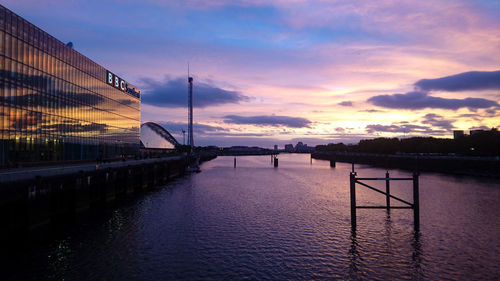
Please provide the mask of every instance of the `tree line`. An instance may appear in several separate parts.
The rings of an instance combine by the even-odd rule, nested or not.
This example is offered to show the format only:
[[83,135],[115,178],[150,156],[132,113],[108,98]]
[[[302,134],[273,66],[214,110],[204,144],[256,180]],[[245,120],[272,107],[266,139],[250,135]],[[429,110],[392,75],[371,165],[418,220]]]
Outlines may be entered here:
[[479,131],[471,135],[465,135],[455,139],[427,137],[415,137],[399,139],[397,138],[380,138],[361,140],[358,144],[348,145],[341,143],[332,143],[325,145],[320,145],[316,146],[316,151],[356,152],[373,153],[386,154],[409,153],[443,154],[447,155],[452,154],[471,156],[500,156],[500,133],[495,127],[489,131]]

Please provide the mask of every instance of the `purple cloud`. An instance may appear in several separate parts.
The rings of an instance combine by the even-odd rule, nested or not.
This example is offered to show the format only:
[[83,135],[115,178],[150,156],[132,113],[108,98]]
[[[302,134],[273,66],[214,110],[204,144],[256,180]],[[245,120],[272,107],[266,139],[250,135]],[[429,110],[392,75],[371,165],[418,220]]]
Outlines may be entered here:
[[496,101],[480,98],[453,99],[436,97],[431,96],[426,92],[413,91],[403,94],[383,95],[375,96],[368,99],[368,102],[381,107],[399,109],[406,109],[413,110],[427,108],[437,108],[455,110],[461,108],[477,109],[482,108],[488,108],[500,105]]
[[483,125],[484,126],[477,126],[469,128],[469,130],[482,130],[489,131],[491,128],[488,127]]
[[[177,122],[158,122],[158,124],[165,128],[168,131],[173,134],[176,133],[182,133],[182,129],[183,130],[187,131],[188,125],[187,123]],[[226,131],[228,130],[224,128],[219,126],[214,126],[198,123],[194,123],[193,126],[193,130],[197,133],[218,132],[222,131]]]
[[224,118],[224,122],[234,124],[245,124],[261,126],[271,126],[278,127],[282,126],[294,128],[310,128],[311,121],[307,119],[298,117],[280,116],[271,115],[269,116],[249,116],[227,115],[222,118]]
[[[168,107],[187,107],[187,98],[188,88],[186,79],[180,78],[175,79],[167,79],[161,82],[150,79],[142,79],[142,90],[143,88],[142,102],[152,105]],[[210,106],[214,106],[231,103],[238,103],[244,101],[248,101],[250,98],[237,91],[226,90],[207,83],[199,82],[195,81],[193,88],[194,93],[193,102],[194,106],[201,108]]]
[[481,71],[472,71],[434,79],[423,79],[416,82],[415,86],[424,91],[438,90],[454,92],[452,91],[478,90],[487,90],[500,89],[500,71],[493,71],[489,72]]
[[417,125],[397,125],[391,124],[393,125],[370,124],[365,127],[366,132],[371,134],[376,133],[410,133],[410,132],[426,134],[444,134],[448,132],[448,130],[434,130],[430,127]]
[[445,117],[433,113],[429,113],[424,116],[424,121],[422,121],[423,124],[427,124],[444,129],[449,130],[455,128],[452,123],[456,120],[448,120],[443,118]]
[[352,101],[344,101],[337,104],[343,106],[349,106],[347,107],[353,106],[353,105]]
[[500,108],[491,108],[493,109],[489,109],[485,111],[487,114],[493,115],[497,114],[495,113],[500,110]]
[[360,110],[357,112],[361,112],[374,113],[385,112],[381,110],[371,109],[367,109],[365,110]]

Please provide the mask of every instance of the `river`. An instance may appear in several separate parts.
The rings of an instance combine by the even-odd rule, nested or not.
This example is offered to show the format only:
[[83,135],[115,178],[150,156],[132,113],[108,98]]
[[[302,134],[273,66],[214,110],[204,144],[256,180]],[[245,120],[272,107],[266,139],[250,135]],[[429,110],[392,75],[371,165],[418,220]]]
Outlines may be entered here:
[[[331,169],[328,161],[312,160],[306,154],[281,154],[279,158],[279,168],[273,168],[269,156],[237,156],[237,167],[233,168],[233,157],[221,157],[201,165],[202,172],[185,176],[160,187],[106,208],[42,243],[13,244],[0,279],[9,280],[243,280],[365,279],[486,280],[497,279],[500,275],[500,181],[496,180],[425,173],[420,176],[420,232],[414,233],[412,210],[396,208],[389,213],[383,209],[361,209],[357,211],[357,229],[352,231],[350,223],[349,184],[350,164],[342,163]],[[357,195],[358,205],[385,205],[385,197],[358,185]],[[393,182],[390,193],[412,202],[412,182]],[[356,171],[360,177],[383,177],[386,170],[356,164]],[[392,177],[407,177],[412,175],[407,171],[389,170]],[[384,182],[372,183],[381,188],[386,186]]]

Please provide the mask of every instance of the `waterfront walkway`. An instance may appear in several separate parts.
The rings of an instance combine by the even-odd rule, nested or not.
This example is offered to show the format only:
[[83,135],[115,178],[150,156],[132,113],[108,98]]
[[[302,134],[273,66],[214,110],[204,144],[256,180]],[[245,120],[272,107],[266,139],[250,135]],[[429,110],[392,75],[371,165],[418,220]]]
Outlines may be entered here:
[[101,169],[131,166],[156,162],[161,161],[176,160],[181,159],[186,156],[168,156],[170,157],[153,158],[134,160],[119,161],[104,163],[98,163],[94,162],[74,164],[63,164],[51,166],[18,168],[12,169],[0,170],[0,183],[4,183],[9,182],[29,179],[38,176],[46,177],[77,173],[80,171],[86,172]]

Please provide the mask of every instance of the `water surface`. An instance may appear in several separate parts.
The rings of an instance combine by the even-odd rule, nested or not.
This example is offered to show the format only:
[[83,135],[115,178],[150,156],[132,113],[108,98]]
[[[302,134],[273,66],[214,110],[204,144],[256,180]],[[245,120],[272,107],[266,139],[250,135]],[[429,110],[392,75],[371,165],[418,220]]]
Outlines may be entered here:
[[[237,158],[237,167],[233,169],[233,157],[221,157],[203,164],[201,173],[189,175],[114,207],[110,208],[54,238],[48,243],[29,247],[20,245],[7,263],[6,278],[14,280],[170,280],[313,279],[362,279],[491,280],[500,277],[500,181],[465,177],[457,177],[438,174],[422,174],[420,178],[421,228],[419,233],[415,233],[413,227],[413,214],[411,210],[358,210],[357,229],[352,231],[350,223],[349,194],[349,164],[337,163],[337,168],[330,168],[327,161],[311,160],[309,155],[279,155],[279,168],[273,168],[269,156],[246,156]],[[386,197],[358,186],[358,205],[383,205]],[[391,187],[393,194],[412,202],[411,182],[394,182]],[[355,166],[360,177],[383,177],[386,170],[365,166]],[[410,172],[390,170],[392,177],[409,177]],[[382,188],[385,182],[373,183]]]

